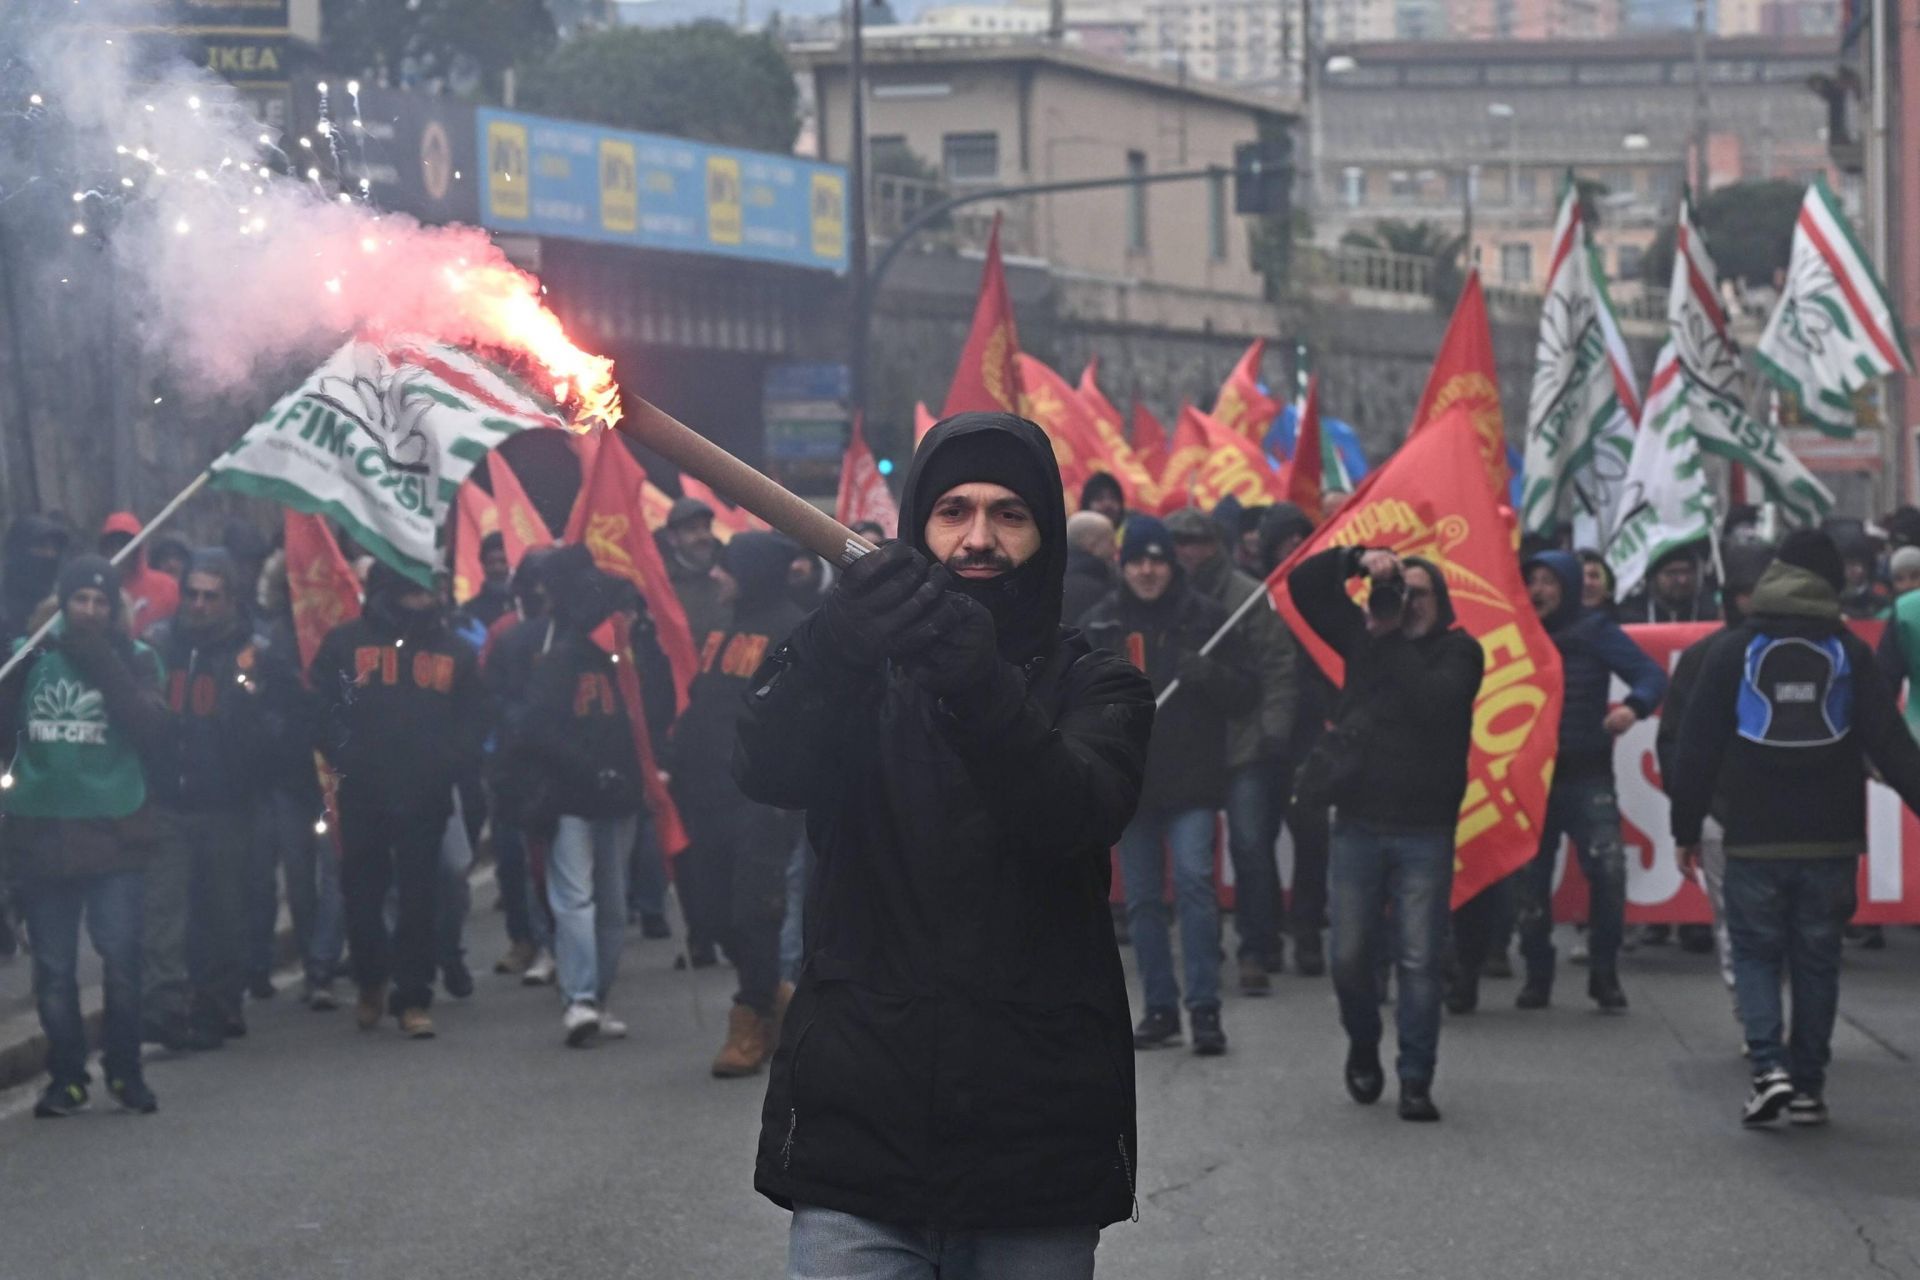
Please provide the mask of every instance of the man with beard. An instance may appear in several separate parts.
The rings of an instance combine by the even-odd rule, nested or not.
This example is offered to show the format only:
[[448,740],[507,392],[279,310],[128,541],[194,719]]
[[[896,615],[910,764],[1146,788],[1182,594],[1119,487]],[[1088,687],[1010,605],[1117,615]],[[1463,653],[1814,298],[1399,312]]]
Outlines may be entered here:
[[261,653],[241,612],[238,571],[227,551],[210,547],[194,554],[183,585],[180,612],[147,633],[167,672],[164,688],[172,719],[168,745],[148,778],[157,822],[158,847],[147,873],[144,956],[146,1037],[172,1048],[212,1049],[247,1030],[240,1004],[247,980],[247,873],[255,835],[254,810],[268,781],[266,765],[272,758],[262,697]]
[[692,963],[711,963],[716,943],[738,971],[739,987],[731,1006],[727,1038],[711,1065],[714,1077],[737,1078],[758,1073],[774,1049],[779,988],[779,939],[786,903],[786,871],[797,833],[793,817],[743,796],[730,771],[735,725],[755,671],[806,615],[790,600],[788,572],[800,549],[785,536],[763,532],[737,533],[724,549],[721,566],[736,586],[731,628],[710,634],[700,652],[701,666],[671,740],[672,790],[692,846],[678,860]]
[[[454,783],[476,765],[490,719],[473,649],[451,632],[434,593],[380,562],[368,574],[366,612],[327,634],[308,676],[322,713],[320,748],[341,777],[338,793],[343,891],[355,980],[360,991],[355,1016],[361,1030],[373,1030],[388,1011],[411,1039],[431,1038],[435,1033],[429,1013],[436,962],[436,888],[442,840],[452,810]],[[397,889],[397,923],[390,933],[384,914],[389,888]]]
[[496,531],[485,535],[480,544],[480,558],[484,579],[477,594],[463,606],[465,613],[485,628],[490,628],[514,607],[514,597],[511,587],[512,569],[505,548],[503,535]]
[[1060,627],[1067,523],[1057,464],[1040,428],[1013,415],[969,413],[939,423],[921,442],[904,483],[899,541],[852,563],[826,600],[754,676],[734,760],[743,791],[759,802],[804,809],[818,861],[807,894],[805,962],[771,1072],[756,1169],[757,1189],[793,1212],[788,1276],[801,1280],[957,1275],[1091,1277],[1099,1228],[1130,1215],[1137,1162],[1127,992],[1107,906],[1111,848],[1137,804],[1153,716],[1151,687],[1135,667]]
[[682,498],[672,503],[666,525],[655,534],[672,583],[686,615],[696,650],[711,633],[726,626],[726,585],[715,572],[721,547],[713,531],[714,511],[705,503],[693,498]]

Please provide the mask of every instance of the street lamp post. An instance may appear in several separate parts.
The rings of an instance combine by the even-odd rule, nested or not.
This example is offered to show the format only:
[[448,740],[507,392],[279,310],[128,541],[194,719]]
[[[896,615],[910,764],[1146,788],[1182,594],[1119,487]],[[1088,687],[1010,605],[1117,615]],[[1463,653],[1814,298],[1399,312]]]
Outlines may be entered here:
[[1487,111],[1490,117],[1506,120],[1507,126],[1508,175],[1507,200],[1509,207],[1517,207],[1519,201],[1518,180],[1517,133],[1517,111],[1510,103],[1496,102],[1488,105]]
[[862,28],[864,0],[847,0],[849,16],[849,43],[848,72],[850,141],[848,160],[849,196],[847,226],[849,235],[848,274],[849,320],[856,330],[850,334],[849,390],[853,406],[865,406],[867,367],[864,328],[868,283],[869,234],[867,228],[867,153],[864,102],[865,95]]

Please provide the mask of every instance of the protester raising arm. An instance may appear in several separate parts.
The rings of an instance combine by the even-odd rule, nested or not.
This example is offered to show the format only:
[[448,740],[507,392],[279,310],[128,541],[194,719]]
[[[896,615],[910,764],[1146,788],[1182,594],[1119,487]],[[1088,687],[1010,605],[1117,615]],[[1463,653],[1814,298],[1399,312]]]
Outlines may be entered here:
[[1288,588],[1294,604],[1310,627],[1330,646],[1344,657],[1366,636],[1366,614],[1347,594],[1346,582],[1361,573],[1362,549],[1340,547],[1317,553],[1295,567],[1288,576]]

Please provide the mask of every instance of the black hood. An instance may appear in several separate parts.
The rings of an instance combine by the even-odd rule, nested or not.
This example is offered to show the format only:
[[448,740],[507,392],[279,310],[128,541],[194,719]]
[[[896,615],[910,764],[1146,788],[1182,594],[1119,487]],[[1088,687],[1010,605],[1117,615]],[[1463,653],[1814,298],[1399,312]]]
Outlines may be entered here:
[[40,542],[55,542],[63,556],[69,541],[67,530],[57,522],[42,516],[28,515],[15,520],[8,529],[4,548],[3,583],[8,603],[21,608],[30,608],[53,593],[60,559],[41,560],[29,555],[31,547]]
[[898,530],[921,554],[930,554],[924,536],[927,516],[942,492],[927,492],[936,459],[957,442],[985,432],[1007,433],[1028,450],[1042,478],[1035,515],[1041,537],[1040,549],[1030,561],[1013,572],[987,581],[955,579],[952,587],[980,601],[995,616],[1002,658],[1021,664],[1051,651],[1058,638],[1068,555],[1065,502],[1057,462],[1050,441],[1038,425],[1012,414],[975,412],[948,417],[930,430],[917,448],[904,478]]
[[592,631],[610,615],[621,601],[623,580],[598,568],[587,548],[581,544],[569,544],[554,551],[541,565],[540,572],[551,604],[552,616],[563,626],[584,633]]
[[756,608],[773,599],[784,598],[791,564],[801,552],[799,545],[783,535],[771,532],[751,531],[735,534],[721,550],[721,566],[737,585],[736,607]]
[[1535,567],[1544,567],[1554,574],[1560,585],[1562,594],[1559,607],[1542,622],[1549,632],[1558,631],[1579,617],[1584,610],[1582,599],[1584,583],[1584,568],[1574,553],[1558,550],[1549,550],[1530,556],[1524,560],[1521,567],[1523,578]]
[[[1439,564],[1423,557],[1402,557],[1403,566],[1419,567],[1426,571],[1433,585],[1437,610],[1435,627],[1429,635],[1438,635],[1457,624],[1457,616],[1451,601],[1450,590],[1443,570]],[[1578,597],[1576,592],[1575,599],[1577,605]]]

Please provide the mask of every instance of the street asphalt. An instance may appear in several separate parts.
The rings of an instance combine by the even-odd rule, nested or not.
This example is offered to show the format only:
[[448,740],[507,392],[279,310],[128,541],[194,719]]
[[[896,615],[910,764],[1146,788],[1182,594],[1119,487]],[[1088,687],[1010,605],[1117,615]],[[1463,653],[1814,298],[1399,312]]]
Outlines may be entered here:
[[[1447,1021],[1435,1094],[1446,1118],[1432,1127],[1399,1122],[1390,1102],[1366,1109],[1347,1102],[1338,1078],[1343,1046],[1327,981],[1284,975],[1271,999],[1228,998],[1229,1056],[1204,1061],[1176,1048],[1140,1055],[1141,1220],[1108,1228],[1098,1254],[1103,1280],[1294,1278],[1879,1278],[1920,1276],[1920,932],[1894,929],[1887,952],[1849,951],[1827,1129],[1743,1132],[1736,1119],[1746,1080],[1726,997],[1708,961],[1667,948],[1638,950],[1623,968],[1633,1010],[1617,1018],[1591,1011],[1581,970],[1569,966],[1551,1011],[1515,1012],[1512,981],[1486,983],[1481,1013]],[[0,1097],[0,1279],[403,1277],[412,1280],[632,1277],[768,1278],[782,1276],[786,1215],[750,1189],[762,1081],[710,1080],[732,984],[724,971],[673,972],[676,943],[631,941],[615,1003],[634,1035],[587,1051],[563,1048],[555,995],[485,972],[502,947],[500,916],[481,912],[472,929],[479,993],[437,1005],[438,1040],[406,1043],[392,1028],[358,1034],[347,1010],[314,1015],[287,995],[250,1006],[251,1034],[216,1054],[149,1061],[162,1110],[150,1118],[118,1113],[99,1095],[90,1113],[60,1121],[32,1120],[30,1089]]]

